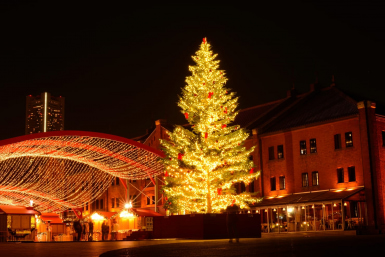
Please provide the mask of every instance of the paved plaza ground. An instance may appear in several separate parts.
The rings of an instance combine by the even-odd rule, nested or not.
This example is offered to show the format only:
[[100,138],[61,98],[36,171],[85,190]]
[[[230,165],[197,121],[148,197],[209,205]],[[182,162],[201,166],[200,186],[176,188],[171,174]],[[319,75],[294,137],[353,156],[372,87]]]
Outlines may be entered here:
[[50,243],[0,243],[0,257],[28,257],[32,256],[47,257],[73,257],[77,256],[86,257],[128,257],[151,256],[217,256],[225,257],[230,256],[272,256],[276,255],[281,256],[308,256],[313,257],[324,256],[373,256],[374,254],[381,256],[385,248],[385,235],[354,236],[355,235],[332,232],[326,233],[310,233],[312,232],[283,235],[263,235],[263,237],[258,239],[241,239],[239,243],[228,243],[228,240],[163,240],[103,242],[72,242]]

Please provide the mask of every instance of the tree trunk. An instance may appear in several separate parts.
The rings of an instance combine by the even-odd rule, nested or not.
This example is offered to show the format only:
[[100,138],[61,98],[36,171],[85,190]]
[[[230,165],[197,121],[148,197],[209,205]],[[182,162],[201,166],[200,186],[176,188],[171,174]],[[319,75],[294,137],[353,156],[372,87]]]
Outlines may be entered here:
[[208,189],[207,198],[207,208],[206,213],[211,213],[212,211],[211,201],[210,186],[209,174],[207,174],[207,191]]

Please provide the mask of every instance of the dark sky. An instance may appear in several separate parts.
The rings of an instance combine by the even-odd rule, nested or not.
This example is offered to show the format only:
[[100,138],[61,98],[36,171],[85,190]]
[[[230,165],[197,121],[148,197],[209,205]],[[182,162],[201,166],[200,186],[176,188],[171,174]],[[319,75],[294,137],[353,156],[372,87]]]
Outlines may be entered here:
[[181,88],[185,86],[185,77],[190,75],[187,66],[193,64],[191,57],[198,49],[203,37],[207,37],[221,61],[220,68],[226,70],[229,80],[227,85],[239,94],[240,109],[285,97],[292,84],[301,92],[307,92],[317,73],[320,84],[326,86],[331,83],[331,76],[335,74],[336,86],[359,97],[374,100],[378,103],[385,104],[384,66],[385,28],[385,1],[372,2],[332,1],[309,2],[291,1],[286,5],[274,4],[270,5],[245,5],[213,5],[197,1],[191,6],[154,5],[132,6],[71,4],[67,2],[18,4],[11,0],[9,4],[3,2],[0,7],[0,88],[1,92],[0,111],[1,122],[0,139],[23,135],[25,123],[25,97],[47,91],[56,96],[64,96],[66,100],[65,129],[103,132],[130,138],[143,134],[158,118],[166,119],[172,124],[186,122],[176,104]]

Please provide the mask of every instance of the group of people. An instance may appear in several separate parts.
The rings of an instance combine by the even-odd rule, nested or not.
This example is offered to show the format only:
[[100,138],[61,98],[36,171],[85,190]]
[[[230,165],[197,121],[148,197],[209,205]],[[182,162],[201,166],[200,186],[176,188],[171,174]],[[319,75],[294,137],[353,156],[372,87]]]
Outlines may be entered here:
[[[108,240],[108,235],[110,232],[110,228],[107,221],[104,221],[101,227],[102,233],[102,239],[103,241]],[[117,222],[114,220],[112,225],[111,228],[111,240],[117,240],[118,226]]]
[[93,239],[93,231],[94,225],[92,221],[90,220],[88,223],[86,222],[81,223],[79,220],[77,220],[73,222],[73,227],[74,231],[75,231],[73,240],[76,241],[81,241],[79,240],[88,241],[92,241]]

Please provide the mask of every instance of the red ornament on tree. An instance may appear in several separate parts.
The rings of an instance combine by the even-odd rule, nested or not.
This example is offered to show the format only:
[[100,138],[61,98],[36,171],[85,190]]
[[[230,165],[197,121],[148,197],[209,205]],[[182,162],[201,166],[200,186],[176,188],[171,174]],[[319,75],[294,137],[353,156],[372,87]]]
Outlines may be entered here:
[[207,139],[208,135],[207,131],[205,134],[205,139]]
[[214,93],[213,92],[209,92],[208,97],[209,98],[211,98],[212,97]]
[[205,45],[206,42],[206,38],[203,38],[203,42]]
[[169,200],[167,199],[169,198],[165,197],[165,201]]
[[251,167],[250,174],[253,174],[254,172],[254,168],[252,168]]
[[168,177],[168,174],[166,170],[165,175],[165,177]]
[[225,107],[224,113],[227,114],[227,107]]
[[184,155],[180,153],[178,153],[178,159],[181,160],[182,160],[182,159]]
[[222,193],[222,188],[218,188],[217,191],[218,195],[221,195]]
[[188,113],[186,113],[188,112],[184,113],[186,119],[188,119]]
[[226,128],[227,126],[228,125],[224,124],[222,125],[222,129]]

